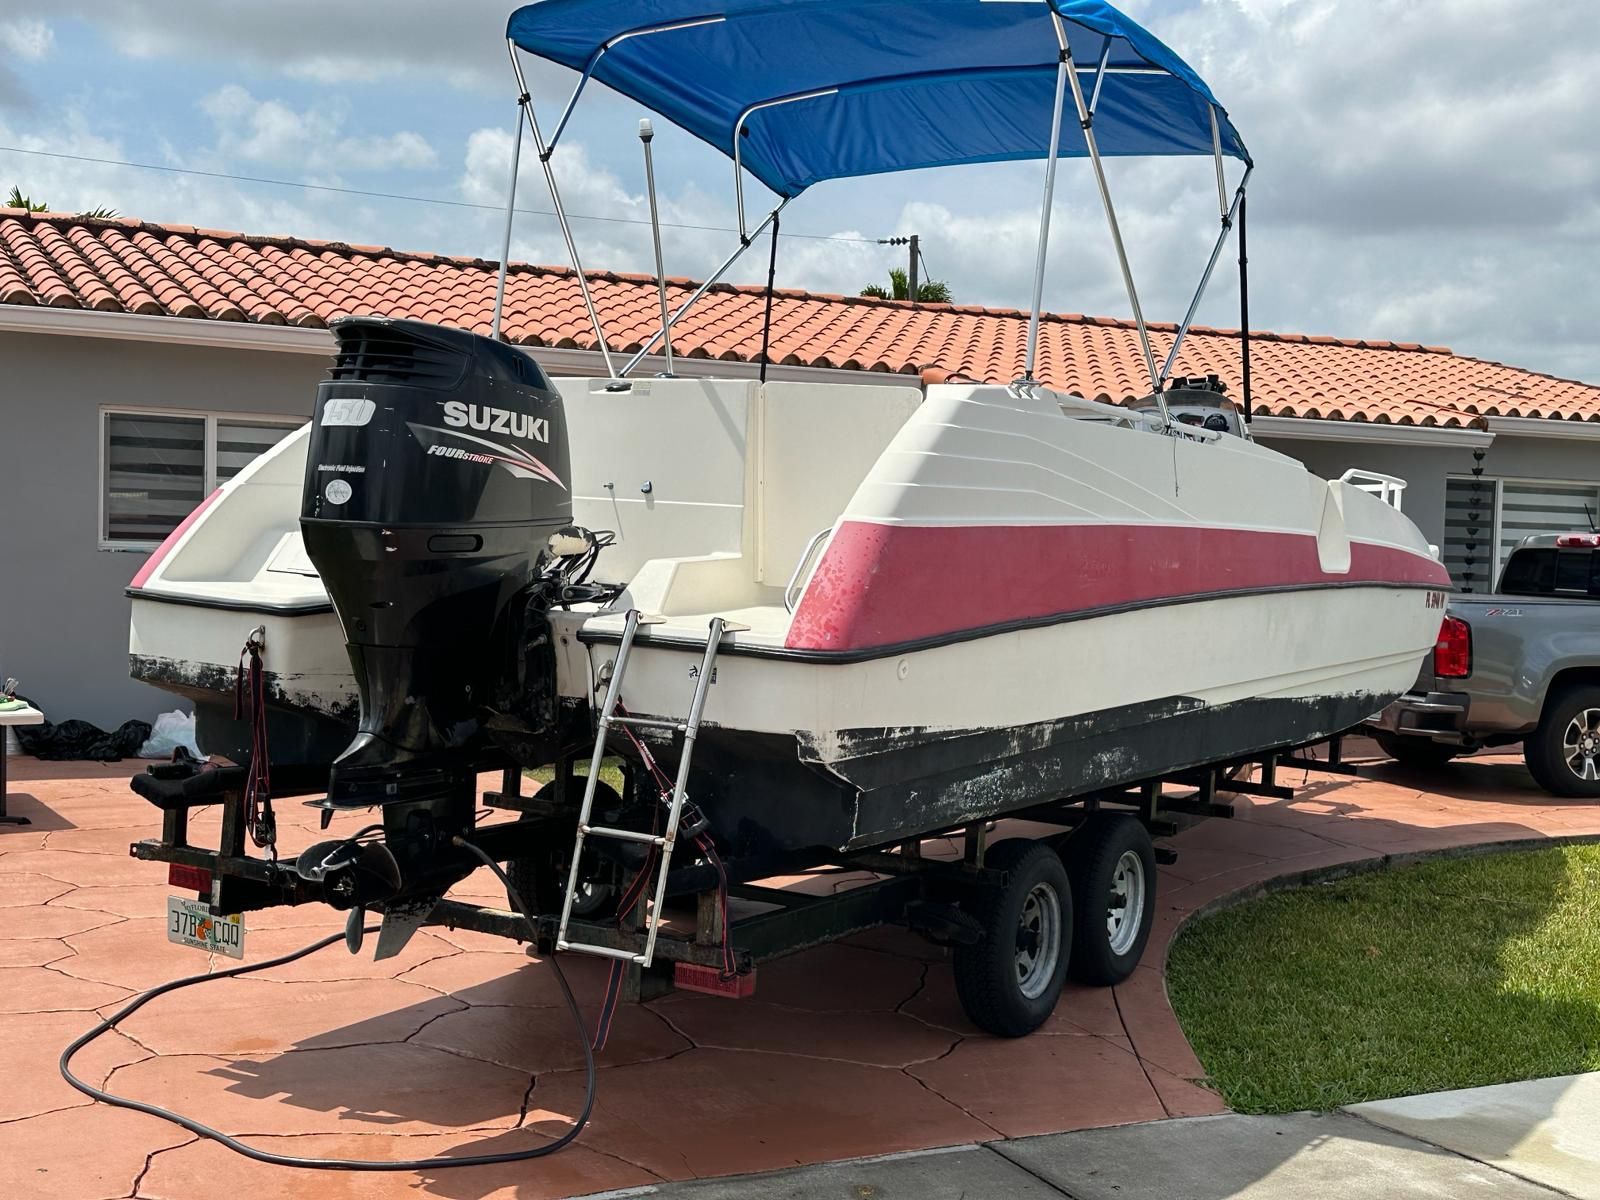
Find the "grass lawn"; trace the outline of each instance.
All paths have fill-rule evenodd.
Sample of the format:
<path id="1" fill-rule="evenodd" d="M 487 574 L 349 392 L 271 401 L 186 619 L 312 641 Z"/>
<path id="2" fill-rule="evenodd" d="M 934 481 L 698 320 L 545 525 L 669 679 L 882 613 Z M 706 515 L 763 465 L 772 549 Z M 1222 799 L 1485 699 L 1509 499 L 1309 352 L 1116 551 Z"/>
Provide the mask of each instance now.
<path id="1" fill-rule="evenodd" d="M 623 789 L 624 781 L 618 758 L 608 758 L 603 762 L 600 777 L 602 782 L 608 784 L 620 795 Z M 527 778 L 537 782 L 542 786 L 551 782 L 554 777 L 554 769 L 549 766 L 535 769 L 525 769 L 522 774 Z M 586 777 L 588 772 L 588 762 L 583 762 L 575 773 L 580 779 Z"/>
<path id="2" fill-rule="evenodd" d="M 1429 863 L 1284 892 L 1190 923 L 1170 951 L 1167 982 L 1176 1013 L 1198 1056 L 1228 1105 L 1249 1114 L 1323 1109 L 1367 1100 L 1600 1069 L 1600 846 L 1586 845 Z"/>

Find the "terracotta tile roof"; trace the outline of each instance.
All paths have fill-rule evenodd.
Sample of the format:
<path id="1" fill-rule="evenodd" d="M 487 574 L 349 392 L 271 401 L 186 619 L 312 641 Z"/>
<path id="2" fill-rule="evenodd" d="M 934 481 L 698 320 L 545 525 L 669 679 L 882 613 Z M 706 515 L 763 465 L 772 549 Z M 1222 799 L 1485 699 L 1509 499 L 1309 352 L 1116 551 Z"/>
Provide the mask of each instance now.
<path id="1" fill-rule="evenodd" d="M 497 264 L 489 261 L 321 241 L 0 208 L 0 303 L 318 328 L 340 314 L 369 313 L 417 318 L 489 333 Z M 1453 354 L 1448 349 L 1404 343 L 1263 332 L 1252 334 L 1252 390 L 1257 412 L 1278 416 L 1454 427 L 1481 425 L 1488 415 L 1600 421 L 1600 387 Z M 1028 315 L 1016 309 L 900 302 L 780 290 L 773 304 L 772 351 L 774 362 L 910 374 L 932 367 L 991 381 L 1009 381 L 1021 371 Z M 1136 331 L 1127 320 L 1049 313 L 1041 323 L 1039 378 L 1055 387 L 1121 401 L 1149 390 Z M 564 268 L 514 264 L 508 281 L 504 333 L 518 344 L 595 349 L 574 273 Z M 759 287 L 718 285 L 674 329 L 674 348 L 684 357 L 747 361 L 759 356 L 763 295 Z M 651 276 L 592 272 L 594 297 L 613 348 L 629 353 L 655 332 L 659 309 Z M 1184 341 L 1178 374 L 1218 374 L 1239 395 L 1238 331 L 1196 327 Z M 1164 356 L 1176 329 L 1160 323 L 1151 327 L 1158 359 Z M 669 279 L 669 296 L 676 308 L 696 286 L 690 279 Z"/>

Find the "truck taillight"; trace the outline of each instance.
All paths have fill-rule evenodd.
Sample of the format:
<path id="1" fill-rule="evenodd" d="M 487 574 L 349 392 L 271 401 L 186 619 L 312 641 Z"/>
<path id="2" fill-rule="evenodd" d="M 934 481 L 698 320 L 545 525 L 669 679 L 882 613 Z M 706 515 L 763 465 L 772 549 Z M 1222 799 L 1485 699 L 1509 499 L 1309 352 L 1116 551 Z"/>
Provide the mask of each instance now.
<path id="1" fill-rule="evenodd" d="M 1472 666 L 1471 630 L 1467 622 L 1453 616 L 1446 616 L 1443 621 L 1433 653 L 1434 675 L 1445 678 L 1461 678 L 1470 675 Z"/>

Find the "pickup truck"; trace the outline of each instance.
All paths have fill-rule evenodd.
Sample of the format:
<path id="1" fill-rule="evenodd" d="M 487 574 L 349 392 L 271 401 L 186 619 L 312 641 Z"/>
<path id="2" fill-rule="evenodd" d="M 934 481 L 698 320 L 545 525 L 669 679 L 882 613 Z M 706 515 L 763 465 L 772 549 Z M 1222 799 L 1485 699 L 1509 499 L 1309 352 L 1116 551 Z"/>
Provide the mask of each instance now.
<path id="1" fill-rule="evenodd" d="M 1449 599 L 1438 642 L 1413 689 L 1368 722 L 1368 730 L 1390 757 L 1409 765 L 1437 765 L 1473 749 L 1523 742 L 1525 763 L 1541 788 L 1560 796 L 1600 797 L 1600 533 L 1543 534 L 1521 540 L 1506 563 L 1496 593 L 1486 595 L 1456 594 Z"/>

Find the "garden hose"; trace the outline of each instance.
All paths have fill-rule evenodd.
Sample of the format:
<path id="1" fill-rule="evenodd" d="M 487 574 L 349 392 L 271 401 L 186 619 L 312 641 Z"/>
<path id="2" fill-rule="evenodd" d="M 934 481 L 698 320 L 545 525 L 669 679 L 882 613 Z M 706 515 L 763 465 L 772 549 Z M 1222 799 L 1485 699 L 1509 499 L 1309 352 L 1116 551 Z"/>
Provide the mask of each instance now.
<path id="1" fill-rule="evenodd" d="M 60 1075 L 75 1089 L 100 1102 L 146 1114 L 170 1122 L 253 1160 L 278 1166 L 325 1170 L 372 1171 L 420 1171 L 511 1163 L 543 1157 L 564 1148 L 576 1138 L 589 1120 L 596 1098 L 596 1071 L 594 1057 L 576 998 L 555 956 L 549 958 L 584 1052 L 586 1091 L 585 1103 L 572 1128 L 547 1144 L 524 1150 L 461 1156 L 442 1156 L 386 1161 L 310 1157 L 277 1153 L 252 1146 L 195 1119 L 154 1104 L 118 1096 L 74 1076 L 70 1065 L 74 1055 L 151 1001 L 167 993 L 212 980 L 245 975 L 297 961 L 346 937 L 338 932 L 277 958 L 211 973 L 190 976 L 163 983 L 140 994 L 71 1043 L 59 1057 Z M 502 868 L 479 847 L 457 836 L 452 843 L 476 856 L 498 876 L 536 943 L 538 930 L 522 898 Z"/>

